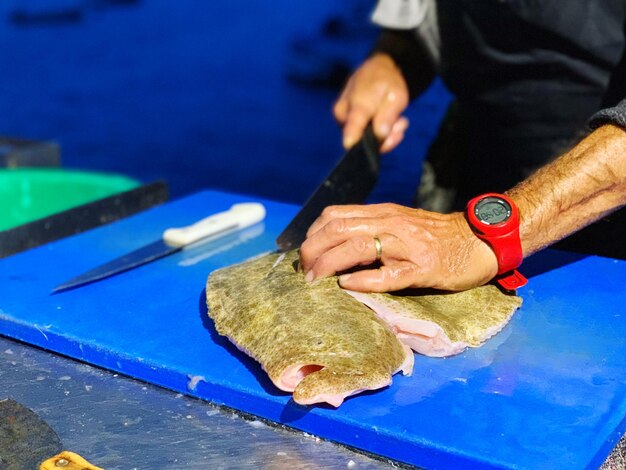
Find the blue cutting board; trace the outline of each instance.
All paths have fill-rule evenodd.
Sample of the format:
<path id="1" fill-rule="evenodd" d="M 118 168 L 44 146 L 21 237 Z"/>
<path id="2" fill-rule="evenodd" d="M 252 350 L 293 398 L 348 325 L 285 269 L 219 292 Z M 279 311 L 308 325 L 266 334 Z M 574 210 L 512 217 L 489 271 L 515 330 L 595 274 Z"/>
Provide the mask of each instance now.
<path id="1" fill-rule="evenodd" d="M 208 273 L 275 248 L 274 239 L 298 209 L 294 206 L 264 200 L 268 216 L 263 223 L 194 250 L 185 251 L 97 283 L 50 296 L 51 289 L 64 280 L 158 238 L 165 227 L 185 225 L 250 198 L 207 190 L 100 228 L 0 260 L 0 332 L 4 335 L 165 387 L 225 405 L 382 456 L 429 468 L 582 468 L 599 466 L 618 440 L 626 424 L 626 262 L 546 250 L 527 261 L 523 267 L 531 282 L 520 293 L 525 303 L 505 329 L 482 347 L 445 360 L 417 356 L 412 378 L 396 375 L 390 388 L 349 398 L 338 410 L 327 407 L 301 407 L 275 388 L 255 362 L 217 335 L 206 315 L 204 287 Z"/>

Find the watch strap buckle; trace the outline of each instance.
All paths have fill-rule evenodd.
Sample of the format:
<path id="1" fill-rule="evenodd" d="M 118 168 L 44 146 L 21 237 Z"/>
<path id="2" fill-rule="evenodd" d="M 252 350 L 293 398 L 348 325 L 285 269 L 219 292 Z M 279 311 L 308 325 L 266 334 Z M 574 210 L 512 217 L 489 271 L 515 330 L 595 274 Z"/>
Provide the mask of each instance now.
<path id="1" fill-rule="evenodd" d="M 507 291 L 513 291 L 527 284 L 528 281 L 526 277 L 521 274 L 518 270 L 515 269 L 502 274 L 495 279 L 500 286 Z"/>

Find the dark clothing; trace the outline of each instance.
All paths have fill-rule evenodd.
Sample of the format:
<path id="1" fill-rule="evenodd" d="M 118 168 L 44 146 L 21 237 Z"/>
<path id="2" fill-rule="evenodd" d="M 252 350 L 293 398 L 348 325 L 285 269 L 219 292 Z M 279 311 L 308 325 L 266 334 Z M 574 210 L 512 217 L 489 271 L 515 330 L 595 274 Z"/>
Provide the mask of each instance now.
<path id="1" fill-rule="evenodd" d="M 536 169 L 568 150 L 588 132 L 590 123 L 593 127 L 609 122 L 626 127 L 626 84 L 626 59 L 625 50 L 626 0 L 436 0 L 437 20 L 440 41 L 439 62 L 433 67 L 455 97 L 429 154 L 426 165 L 432 178 L 433 169 L 437 191 L 431 192 L 422 184 L 420 206 L 438 211 L 459 210 L 475 195 L 487 192 L 503 192 L 527 177 Z M 397 40 L 382 40 L 377 48 L 397 58 L 407 78 L 418 74 L 399 53 L 398 43 L 406 50 L 407 33 L 389 32 Z M 439 197 L 442 189 L 450 198 L 443 206 L 428 195 Z M 425 64 L 413 64 L 417 70 Z M 413 41 L 416 48 L 420 48 L 418 41 Z"/>
<path id="2" fill-rule="evenodd" d="M 608 95 L 626 97 L 626 87 L 623 82 L 613 84 L 621 93 L 608 88 L 624 53 L 624 23 L 626 16 L 626 0 L 439 0 L 437 4 L 441 45 L 440 75 L 457 100 L 441 137 L 447 148 L 453 147 L 458 164 L 456 208 L 473 196 L 489 190 L 504 191 L 525 178 L 537 168 L 567 150 L 584 135 L 589 118 L 602 107 L 617 104 L 608 100 Z"/>
<path id="3" fill-rule="evenodd" d="M 587 124 L 592 115 L 603 108 L 614 106 L 626 96 L 626 75 L 625 42 L 626 0 L 436 0 L 437 24 L 440 40 L 439 62 L 433 66 L 455 98 L 438 140 L 433 146 L 429 160 L 433 165 L 447 168 L 444 185 L 457 187 L 457 207 L 476 194 L 487 190 L 503 191 L 525 178 L 537 168 L 574 145 L 588 130 Z M 388 31 L 379 43 L 377 50 L 390 53 L 401 66 L 412 90 L 422 89 L 424 62 L 420 63 L 419 45 L 413 35 Z M 626 105 L 603 113 L 594 122 L 606 121 L 624 125 Z"/>
<path id="4" fill-rule="evenodd" d="M 619 63 L 624 51 L 624 21 L 626 13 L 626 1 L 617 0 L 437 0 L 438 19 L 441 42 L 441 55 L 440 74 L 453 93 L 461 100 L 471 100 L 500 106 L 501 100 L 511 93 L 519 100 L 552 93 L 576 95 L 594 93 L 603 96 L 606 92 L 612 74 Z"/>

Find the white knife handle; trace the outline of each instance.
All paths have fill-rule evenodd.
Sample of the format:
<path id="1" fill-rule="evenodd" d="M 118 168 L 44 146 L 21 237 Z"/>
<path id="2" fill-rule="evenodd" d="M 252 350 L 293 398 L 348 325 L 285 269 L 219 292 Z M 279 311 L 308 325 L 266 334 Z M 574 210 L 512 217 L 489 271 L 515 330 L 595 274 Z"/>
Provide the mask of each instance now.
<path id="1" fill-rule="evenodd" d="M 264 206 L 259 203 L 239 203 L 231 206 L 229 210 L 212 215 L 193 224 L 185 227 L 177 228 L 170 228 L 164 231 L 163 236 L 164 241 L 170 246 L 179 247 L 193 243 L 203 238 L 237 230 L 250 226 L 260 221 L 265 217 L 266 211 Z"/>

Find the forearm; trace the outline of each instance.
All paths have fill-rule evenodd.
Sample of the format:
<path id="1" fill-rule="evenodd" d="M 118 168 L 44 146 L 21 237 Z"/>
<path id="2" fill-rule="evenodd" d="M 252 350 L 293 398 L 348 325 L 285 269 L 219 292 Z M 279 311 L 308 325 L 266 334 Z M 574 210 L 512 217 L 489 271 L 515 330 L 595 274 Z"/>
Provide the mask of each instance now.
<path id="1" fill-rule="evenodd" d="M 515 200 L 519 208 L 521 219 L 520 232 L 523 252 L 525 257 L 561 239 L 626 204 L 626 131 L 614 125 L 605 125 L 597 129 L 566 154 L 541 169 L 528 179 L 511 190 L 507 194 Z"/>
<path id="2" fill-rule="evenodd" d="M 435 69 L 430 58 L 425 50 L 418 41 L 413 31 L 384 29 L 380 35 L 372 53 L 383 53 L 389 55 L 397 65 L 406 81 L 409 89 L 409 93 L 411 98 L 418 96 L 430 85 L 435 76 Z"/>

